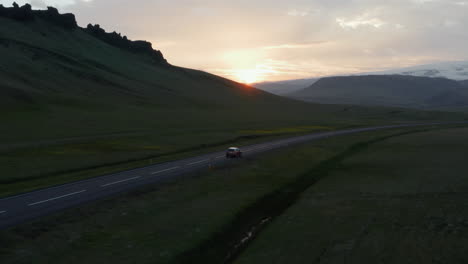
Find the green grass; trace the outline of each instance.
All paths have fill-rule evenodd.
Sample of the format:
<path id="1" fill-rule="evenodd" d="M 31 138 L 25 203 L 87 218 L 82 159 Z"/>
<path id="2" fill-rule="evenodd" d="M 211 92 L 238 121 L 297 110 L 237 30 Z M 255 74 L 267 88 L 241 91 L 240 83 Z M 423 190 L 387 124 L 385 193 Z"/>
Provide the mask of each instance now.
<path id="1" fill-rule="evenodd" d="M 403 135 L 372 144 L 362 151 L 346 158 L 329 174 L 302 194 L 301 199 L 263 230 L 250 246 L 234 263 L 308 263 L 313 262 L 344 263 L 467 263 L 468 211 L 466 206 L 468 185 L 467 181 L 468 169 L 466 162 L 468 131 L 467 127 Z"/>
<path id="2" fill-rule="evenodd" d="M 96 140 L 92 144 L 88 142 L 80 143 L 67 143 L 42 147 L 29 148 L 11 151 L 0 159 L 6 165 L 2 168 L 8 173 L 14 171 L 15 173 L 0 179 L 0 197 L 65 183 L 120 171 L 183 158 L 212 151 L 222 150 L 232 145 L 239 146 L 288 137 L 295 135 L 330 130 L 330 127 L 305 127 L 294 128 L 273 129 L 274 133 L 268 133 L 252 131 L 241 132 L 242 136 L 236 138 L 215 142 L 208 140 L 197 145 L 190 146 L 188 142 L 179 149 L 166 149 L 164 153 L 160 150 L 163 146 L 145 145 L 149 142 L 133 140 L 125 142 L 121 138 Z M 14 164 L 20 159 L 26 161 L 19 166 Z"/>
<path id="3" fill-rule="evenodd" d="M 266 153 L 254 159 L 246 159 L 239 163 L 235 161 L 229 165 L 193 175 L 193 177 L 180 180 L 160 186 L 143 189 L 121 197 L 84 206 L 31 223 L 20 226 L 0 233 L 1 244 L 5 245 L 0 252 L 2 263 L 48 263 L 52 260 L 56 262 L 83 263 L 100 263 L 104 262 L 121 263 L 133 262 L 140 263 L 175 263 L 188 252 L 209 242 L 211 237 L 229 227 L 231 222 L 244 210 L 266 195 L 296 180 L 313 167 L 345 150 L 352 144 L 395 133 L 395 131 L 381 131 L 326 139 L 304 145 Z"/>

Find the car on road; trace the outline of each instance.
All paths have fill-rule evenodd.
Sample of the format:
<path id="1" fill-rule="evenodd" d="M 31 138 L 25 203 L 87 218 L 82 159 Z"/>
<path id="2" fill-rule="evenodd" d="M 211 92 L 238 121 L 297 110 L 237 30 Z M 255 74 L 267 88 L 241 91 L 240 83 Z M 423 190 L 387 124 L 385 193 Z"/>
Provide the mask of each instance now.
<path id="1" fill-rule="evenodd" d="M 240 158 L 242 157 L 242 153 L 240 149 L 237 147 L 230 147 L 226 152 L 226 158 Z"/>

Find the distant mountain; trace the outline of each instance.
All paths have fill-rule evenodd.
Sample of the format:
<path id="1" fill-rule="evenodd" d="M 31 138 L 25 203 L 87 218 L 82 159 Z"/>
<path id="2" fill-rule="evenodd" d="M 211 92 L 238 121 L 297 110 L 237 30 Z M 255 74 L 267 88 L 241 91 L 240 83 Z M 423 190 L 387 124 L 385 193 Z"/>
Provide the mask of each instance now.
<path id="1" fill-rule="evenodd" d="M 464 86 L 467 86 L 468 88 L 468 80 L 463 80 L 458 82 Z"/>
<path id="2" fill-rule="evenodd" d="M 304 79 L 290 80 L 271 82 L 267 82 L 255 83 L 251 85 L 257 88 L 277 95 L 284 95 L 295 92 L 311 85 L 319 79 L 320 78 L 311 78 L 307 79 Z"/>
<path id="3" fill-rule="evenodd" d="M 444 62 L 400 68 L 382 71 L 358 73 L 357 74 L 343 75 L 344 76 L 355 76 L 378 75 L 406 75 L 423 77 L 446 78 L 459 81 L 468 80 L 468 61 L 451 61 L 447 62 Z M 300 79 L 284 81 L 255 83 L 253 86 L 268 92 L 279 95 L 286 95 L 298 91 L 311 85 L 321 78 L 306 78 L 304 79 Z M 332 77 L 331 75 L 326 77 Z"/>
<path id="4" fill-rule="evenodd" d="M 460 82 L 443 78 L 436 78 L 420 77 L 400 75 L 368 75 L 366 76 L 355 76 L 333 77 L 323 78 L 307 88 L 301 90 L 288 95 L 293 98 L 316 103 L 367 105 L 374 105 L 433 109 L 456 108 L 462 108 L 468 106 L 468 88 Z"/>
<path id="5" fill-rule="evenodd" d="M 403 68 L 389 70 L 370 73 L 364 73 L 367 74 L 375 74 L 380 75 L 395 74 L 416 76 L 423 77 L 429 77 L 446 78 L 456 80 L 464 80 L 468 79 L 468 61 L 451 61 L 447 62 L 443 62 L 431 64 L 421 65 Z M 361 73 L 356 75 L 362 75 Z"/>

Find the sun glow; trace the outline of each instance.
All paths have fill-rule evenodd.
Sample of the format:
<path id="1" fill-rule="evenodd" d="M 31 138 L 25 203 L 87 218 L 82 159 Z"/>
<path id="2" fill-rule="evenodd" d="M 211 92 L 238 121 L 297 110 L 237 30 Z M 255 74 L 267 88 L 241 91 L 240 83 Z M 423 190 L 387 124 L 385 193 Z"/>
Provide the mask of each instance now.
<path id="1" fill-rule="evenodd" d="M 241 82 L 247 84 L 251 84 L 259 81 L 260 74 L 259 74 L 258 70 L 254 69 L 244 69 L 242 70 L 238 70 L 235 74 L 236 79 Z"/>

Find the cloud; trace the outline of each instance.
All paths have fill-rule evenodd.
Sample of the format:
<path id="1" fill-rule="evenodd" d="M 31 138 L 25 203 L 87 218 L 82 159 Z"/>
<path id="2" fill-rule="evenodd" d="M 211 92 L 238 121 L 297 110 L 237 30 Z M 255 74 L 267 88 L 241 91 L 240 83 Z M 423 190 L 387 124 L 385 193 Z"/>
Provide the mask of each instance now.
<path id="1" fill-rule="evenodd" d="M 11 6 L 13 2 L 14 1 L 16 1 L 19 5 L 23 5 L 27 3 L 31 4 L 32 7 L 38 9 L 44 9 L 48 6 L 51 6 L 59 8 L 74 5 L 79 3 L 82 2 L 86 3 L 94 1 L 94 0 L 0 0 L 0 4 L 2 4 L 6 6 Z"/>
<path id="2" fill-rule="evenodd" d="M 380 19 L 375 17 L 369 17 L 366 13 L 365 15 L 359 16 L 351 19 L 341 18 L 336 18 L 336 22 L 340 25 L 339 26 L 345 29 L 356 29 L 360 27 L 367 26 L 367 27 L 380 28 L 388 23 L 385 22 Z"/>
<path id="3" fill-rule="evenodd" d="M 459 22 L 454 20 L 448 19 L 446 19 L 443 23 L 444 26 L 450 28 L 450 27 L 454 27 L 459 25 Z"/>
<path id="4" fill-rule="evenodd" d="M 454 5 L 463 6 L 468 6 L 468 1 L 457 1 L 459 2 L 454 2 Z"/>
<path id="5" fill-rule="evenodd" d="M 318 45 L 329 43 L 328 41 L 315 41 L 317 42 L 298 44 L 283 44 L 271 46 L 266 46 L 261 48 L 264 49 L 269 50 L 278 49 L 303 49 L 310 48 L 314 47 Z"/>
<path id="6" fill-rule="evenodd" d="M 304 17 L 309 15 L 309 10 L 301 10 L 293 9 L 287 12 L 289 13 L 286 13 L 290 16 L 300 17 Z"/>
<path id="7" fill-rule="evenodd" d="M 410 0 L 413 2 L 419 4 L 425 4 L 430 3 L 437 2 L 440 0 Z"/>
<path id="8" fill-rule="evenodd" d="M 154 41 L 154 43 L 153 44 L 159 48 L 164 48 L 172 46 L 174 46 L 178 45 L 178 43 L 174 41 L 170 41 L 171 40 L 167 41 Z"/>
<path id="9" fill-rule="evenodd" d="M 233 71 L 253 69 L 266 78 L 277 79 L 299 78 L 350 72 L 365 71 L 423 63 L 430 63 L 435 60 L 468 59 L 468 18 L 467 14 L 468 0 L 288 0 L 244 0 L 230 1 L 208 0 L 97 0 L 92 1 L 78 0 L 16 0 L 20 5 L 30 1 L 37 7 L 43 8 L 48 5 L 57 6 L 61 12 L 71 12 L 75 14 L 80 26 L 85 26 L 89 23 L 99 24 L 108 31 L 118 31 L 132 39 L 141 39 L 151 41 L 156 49 L 160 49 L 172 64 L 211 71 L 229 77 Z M 11 6 L 12 0 L 0 0 L 1 4 Z"/>
<path id="10" fill-rule="evenodd" d="M 44 1 L 40 0 L 31 0 L 30 3 L 33 8 L 41 9 L 45 9 L 47 6 L 47 5 Z"/>

